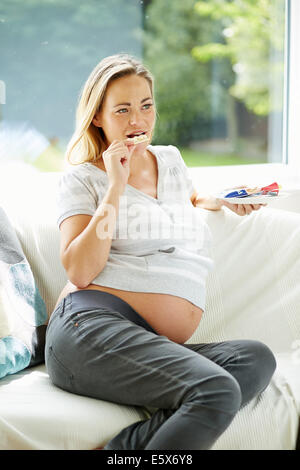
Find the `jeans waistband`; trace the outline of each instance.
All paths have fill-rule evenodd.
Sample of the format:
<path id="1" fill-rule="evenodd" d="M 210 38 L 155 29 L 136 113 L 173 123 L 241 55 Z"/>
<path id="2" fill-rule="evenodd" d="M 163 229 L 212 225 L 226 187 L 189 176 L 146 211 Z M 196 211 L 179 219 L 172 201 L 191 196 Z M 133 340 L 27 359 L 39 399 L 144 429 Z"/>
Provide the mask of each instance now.
<path id="1" fill-rule="evenodd" d="M 66 307 L 71 304 L 71 310 L 77 312 L 100 307 L 105 307 L 116 311 L 136 324 L 141 326 L 151 332 L 157 334 L 157 332 L 149 325 L 147 321 L 134 310 L 127 302 L 116 296 L 107 292 L 97 290 L 87 289 L 85 290 L 77 291 L 70 293 L 61 301 L 56 310 L 63 312 Z"/>

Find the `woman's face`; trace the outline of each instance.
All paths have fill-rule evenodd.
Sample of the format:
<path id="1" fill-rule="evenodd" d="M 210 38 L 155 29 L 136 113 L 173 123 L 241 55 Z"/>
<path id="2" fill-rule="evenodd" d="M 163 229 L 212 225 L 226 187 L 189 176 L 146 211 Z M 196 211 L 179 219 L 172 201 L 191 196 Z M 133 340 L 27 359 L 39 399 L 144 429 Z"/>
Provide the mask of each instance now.
<path id="1" fill-rule="evenodd" d="M 148 136 L 148 142 L 137 144 L 133 153 L 143 153 L 150 142 L 154 128 L 155 122 L 155 107 L 148 81 L 143 77 L 136 75 L 129 75 L 115 80 L 110 83 L 107 88 L 101 110 L 98 112 L 93 120 L 94 125 L 102 128 L 106 138 L 106 143 L 108 147 L 114 140 L 125 140 L 129 137 L 133 137 L 133 134 L 144 133 Z"/>

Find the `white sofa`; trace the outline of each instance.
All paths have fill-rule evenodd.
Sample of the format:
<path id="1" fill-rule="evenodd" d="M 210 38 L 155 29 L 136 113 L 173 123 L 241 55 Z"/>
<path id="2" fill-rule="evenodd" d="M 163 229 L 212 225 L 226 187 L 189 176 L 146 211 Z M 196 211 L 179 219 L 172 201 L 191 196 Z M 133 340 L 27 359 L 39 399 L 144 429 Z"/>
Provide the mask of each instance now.
<path id="1" fill-rule="evenodd" d="M 214 450 L 229 449 L 295 449 L 298 432 L 300 402 L 300 213 L 269 207 L 241 218 L 227 209 L 217 212 L 201 210 L 211 229 L 213 236 L 212 254 L 215 261 L 215 267 L 208 280 L 207 308 L 199 327 L 189 342 L 206 342 L 237 338 L 253 338 L 265 342 L 275 353 L 278 365 L 270 386 L 260 395 L 239 412 L 228 429 L 213 446 Z M 75 395 L 60 390 L 50 382 L 45 365 L 43 364 L 0 379 L 0 449 L 94 449 L 102 446 L 124 427 L 136 421 L 149 417 L 150 410 L 129 406 L 125 406 Z M 0 202 L 13 224 L 32 269 L 39 289 L 50 315 L 60 290 L 67 280 L 59 259 L 59 232 L 55 222 L 55 194 L 59 173 L 41 173 L 25 166 L 18 168 L 8 164 L 0 173 Z"/>

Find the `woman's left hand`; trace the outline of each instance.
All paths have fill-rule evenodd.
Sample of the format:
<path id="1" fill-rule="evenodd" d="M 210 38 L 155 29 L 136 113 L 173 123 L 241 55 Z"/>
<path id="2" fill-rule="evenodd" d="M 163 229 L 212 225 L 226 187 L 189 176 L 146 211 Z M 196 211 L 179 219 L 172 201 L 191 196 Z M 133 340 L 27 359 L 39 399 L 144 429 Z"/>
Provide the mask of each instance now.
<path id="1" fill-rule="evenodd" d="M 220 206 L 224 205 L 234 212 L 238 215 L 242 216 L 251 214 L 252 211 L 256 211 L 260 209 L 262 207 L 268 205 L 266 204 L 233 204 L 223 200 L 219 200 L 220 202 Z"/>
<path id="2" fill-rule="evenodd" d="M 196 200 L 193 203 L 194 206 L 209 210 L 216 211 L 220 210 L 224 206 L 228 208 L 232 211 L 241 216 L 248 215 L 253 211 L 257 211 L 262 207 L 268 204 L 233 204 L 226 201 L 222 199 L 219 199 L 213 196 L 209 195 L 209 196 L 202 197 L 198 196 Z"/>

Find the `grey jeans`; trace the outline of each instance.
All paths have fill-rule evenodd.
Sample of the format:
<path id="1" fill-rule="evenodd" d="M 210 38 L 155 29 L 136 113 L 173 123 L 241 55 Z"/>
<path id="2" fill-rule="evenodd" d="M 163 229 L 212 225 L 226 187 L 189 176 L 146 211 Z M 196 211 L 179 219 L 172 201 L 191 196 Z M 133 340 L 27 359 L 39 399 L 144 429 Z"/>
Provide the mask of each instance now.
<path id="1" fill-rule="evenodd" d="M 120 431 L 104 448 L 108 450 L 172 449 L 179 450 L 194 450 L 209 449 L 229 425 L 239 409 L 267 387 L 276 367 L 275 357 L 267 346 L 255 340 L 234 340 L 216 343 L 200 344 L 178 344 L 155 332 L 148 323 L 123 300 L 111 294 L 94 290 L 85 290 L 72 293 L 62 300 L 51 316 L 46 333 L 45 361 L 50 378 L 55 385 L 69 392 L 127 405 L 155 408 L 151 418 L 137 422 Z"/>

